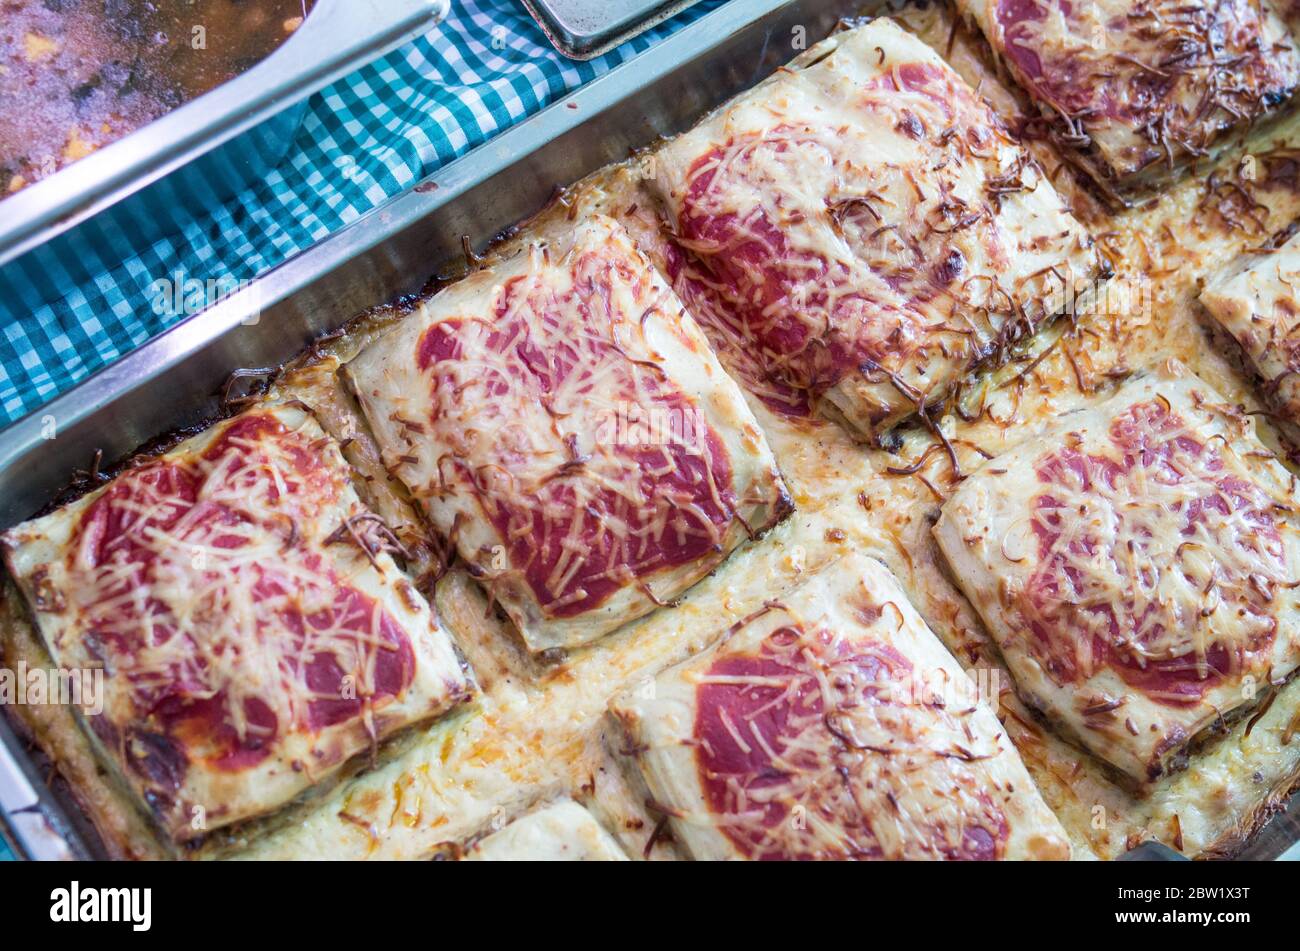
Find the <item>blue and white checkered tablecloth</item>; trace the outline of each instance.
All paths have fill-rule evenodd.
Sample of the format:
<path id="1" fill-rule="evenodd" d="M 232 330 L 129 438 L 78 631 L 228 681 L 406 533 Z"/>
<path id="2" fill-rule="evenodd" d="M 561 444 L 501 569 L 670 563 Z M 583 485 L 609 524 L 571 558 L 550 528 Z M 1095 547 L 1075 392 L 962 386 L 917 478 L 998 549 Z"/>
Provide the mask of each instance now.
<path id="1" fill-rule="evenodd" d="M 518 0 L 454 0 L 451 17 L 436 30 L 313 96 L 306 120 L 288 157 L 264 182 L 218 207 L 200 209 L 179 233 L 144 249 L 87 241 L 75 253 L 93 276 L 89 281 L 58 281 L 67 290 L 55 300 L 41 300 L 32 287 L 0 287 L 0 428 L 30 412 L 95 371 L 127 353 L 182 318 L 156 312 L 150 301 L 150 285 L 177 272 L 207 282 L 235 282 L 253 278 L 320 240 L 428 174 L 568 92 L 650 47 L 655 41 L 721 5 L 724 0 L 705 0 L 654 30 L 589 63 L 569 62 L 554 51 Z M 38 265 L 57 280 L 65 268 L 52 253 Z"/>

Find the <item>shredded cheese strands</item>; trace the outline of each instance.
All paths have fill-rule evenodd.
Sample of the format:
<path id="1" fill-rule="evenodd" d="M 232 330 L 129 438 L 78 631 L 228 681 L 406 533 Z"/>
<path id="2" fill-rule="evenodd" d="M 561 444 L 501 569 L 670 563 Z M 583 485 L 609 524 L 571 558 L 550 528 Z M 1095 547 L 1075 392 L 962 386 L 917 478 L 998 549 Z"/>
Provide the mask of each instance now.
<path id="1" fill-rule="evenodd" d="M 1292 237 L 1280 249 L 1257 260 L 1249 267 L 1236 273 L 1231 267 L 1226 277 L 1214 283 L 1201 294 L 1201 301 L 1224 329 L 1238 341 L 1266 382 L 1264 393 L 1291 423 L 1300 423 L 1300 268 L 1300 237 Z"/>
<path id="2" fill-rule="evenodd" d="M 490 314 L 467 313 L 434 323 L 421 337 L 421 365 L 431 377 L 431 420 L 439 443 L 450 448 L 438 464 L 438 480 L 428 491 L 442 498 L 470 491 L 508 545 L 505 564 L 490 551 L 465 553 L 490 579 L 521 578 L 548 616 L 566 618 L 595 608 L 613 592 L 658 572 L 722 550 L 737 507 L 726 449 L 695 401 L 670 379 L 646 333 L 647 322 L 676 324 L 681 306 L 621 237 L 597 244 L 607 233 L 598 229 L 579 242 L 561 261 L 551 261 L 546 246 L 531 245 L 527 271 L 495 287 Z"/>
<path id="3" fill-rule="evenodd" d="M 1061 209 L 1050 186 L 987 106 L 943 63 L 901 61 L 891 47 L 889 67 L 866 83 L 823 89 L 802 73 L 784 75 L 768 107 L 780 122 L 756 133 L 746 118 L 724 124 L 725 136 L 694 160 L 670 198 L 680 252 L 669 257 L 676 288 L 748 387 L 776 410 L 800 415 L 828 394 L 854 423 L 881 420 L 941 393 L 974 364 L 996 355 L 1034 330 L 1052 281 L 1058 289 L 1077 277 L 1075 263 L 1096 267 L 1081 231 Z M 1025 246 L 1024 224 L 1003 213 L 1004 201 L 1018 206 L 1039 190 L 1027 211 L 1031 218 L 1058 216 L 1061 228 L 1044 228 Z M 854 380 L 885 387 L 886 395 L 862 393 Z M 1023 267 L 1029 259 L 1042 259 L 1042 267 Z M 864 410 L 841 403 L 867 402 Z"/>
<path id="4" fill-rule="evenodd" d="M 911 696 L 913 666 L 889 646 L 871 639 L 849 640 L 824 627 L 810 632 L 787 625 L 767 637 L 758 655 L 724 654 L 696 678 L 696 757 L 709 813 L 682 819 L 719 827 L 747 857 L 790 859 L 886 859 L 997 858 L 1009 833 L 1006 818 L 967 763 L 999 754 L 997 739 L 971 729 L 966 721 L 976 708 L 945 709 L 940 699 Z"/>
<path id="5" fill-rule="evenodd" d="M 127 684 L 130 710 L 114 712 L 116 722 L 151 723 L 150 729 L 167 732 L 166 722 L 155 722 L 159 703 L 184 720 L 194 704 L 220 699 L 221 726 L 234 732 L 235 751 L 215 727 L 201 736 L 188 729 L 183 740 L 191 756 L 219 758 L 267 748 L 278 732 L 312 729 L 314 703 L 357 700 L 368 706 L 381 691 L 379 662 L 409 654 L 409 643 L 379 604 L 354 589 L 332 569 L 330 559 L 303 537 L 323 511 L 338 503 L 342 476 L 323 465 L 310 438 L 285 429 L 273 416 L 244 415 L 229 426 L 204 454 L 153 461 L 124 473 L 84 512 L 79 541 L 69 556 L 66 595 L 81 620 L 63 629 L 82 638 L 83 645 L 58 645 L 60 652 L 86 650 L 100 659 L 116 684 Z M 413 672 L 410 658 L 399 663 L 405 687 Z M 344 676 L 351 679 L 352 697 L 339 695 Z"/>
<path id="6" fill-rule="evenodd" d="M 1275 16 L 1257 0 L 1141 0 L 1135 3 L 1113 0 L 1002 0 L 996 3 L 996 42 L 1021 78 L 1065 128 L 1070 144 L 1085 146 L 1094 141 L 1115 175 L 1126 176 L 1162 160 L 1171 165 L 1185 157 L 1202 155 L 1225 128 L 1255 119 L 1287 97 L 1300 76 L 1300 60 L 1285 40 Z"/>
<path id="7" fill-rule="evenodd" d="M 1079 440 L 1077 446 L 1044 455 L 1035 468 L 1045 488 L 1031 504 L 1033 533 L 1038 543 L 1036 570 L 1013 599 L 1038 641 L 1030 648 L 1048 653 L 1050 671 L 1062 680 L 1087 679 L 1103 667 L 1114 666 L 1126 679 L 1139 678 L 1151 699 L 1177 703 L 1197 699 L 1187 693 L 1189 681 L 1209 683 L 1217 675 L 1234 676 L 1266 657 L 1277 631 L 1275 597 L 1280 587 L 1290 585 L 1281 519 L 1294 513 L 1290 501 L 1269 495 L 1224 440 L 1201 438 L 1162 400 L 1136 404 L 1113 422 L 1105 442 Z M 1143 671 L 1162 672 L 1159 678 L 1141 678 Z"/>

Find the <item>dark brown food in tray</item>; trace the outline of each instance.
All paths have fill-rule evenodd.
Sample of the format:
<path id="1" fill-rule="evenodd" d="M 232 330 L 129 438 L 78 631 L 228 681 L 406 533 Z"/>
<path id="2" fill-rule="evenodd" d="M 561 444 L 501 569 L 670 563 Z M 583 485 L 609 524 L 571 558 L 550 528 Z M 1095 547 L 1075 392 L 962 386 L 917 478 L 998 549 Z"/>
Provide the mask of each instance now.
<path id="1" fill-rule="evenodd" d="M 0 17 L 0 196 L 13 193 L 143 126 L 252 67 L 276 49 L 295 31 L 312 7 L 312 0 L 1 0 Z"/>

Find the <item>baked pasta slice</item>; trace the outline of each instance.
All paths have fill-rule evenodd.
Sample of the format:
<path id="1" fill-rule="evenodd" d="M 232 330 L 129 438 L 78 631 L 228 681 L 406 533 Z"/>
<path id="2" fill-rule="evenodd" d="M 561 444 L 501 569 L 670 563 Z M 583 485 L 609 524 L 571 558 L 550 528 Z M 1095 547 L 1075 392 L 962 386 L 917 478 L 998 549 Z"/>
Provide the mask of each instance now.
<path id="1" fill-rule="evenodd" d="M 1071 853 L 1065 834 L 1041 798 L 994 713 L 972 682 L 925 625 L 891 574 L 875 559 L 850 554 L 822 569 L 779 603 L 774 601 L 730 630 L 719 644 L 611 703 L 620 743 L 644 781 L 654 807 L 669 816 L 676 841 L 695 859 L 1065 859 Z"/>
<path id="2" fill-rule="evenodd" d="M 384 549 L 384 529 L 361 507 L 337 447 L 306 412 L 291 405 L 251 410 L 183 442 L 162 456 L 140 459 L 108 484 L 73 503 L 2 534 L 0 545 L 50 655 L 59 668 L 103 670 L 102 696 L 83 700 L 82 721 L 103 757 L 173 841 L 188 840 L 230 823 L 273 811 L 402 727 L 426 721 L 468 698 L 472 690 L 447 634 Z"/>
<path id="3" fill-rule="evenodd" d="M 999 60 L 1032 98 L 1065 144 L 1078 150 L 1083 164 L 1104 187 L 1120 192 L 1208 152 L 1228 129 L 1245 128 L 1291 96 L 1300 75 L 1300 59 L 1285 26 L 1264 0 L 957 0 L 958 9 L 984 33 Z"/>
<path id="4" fill-rule="evenodd" d="M 465 856 L 466 860 L 489 861 L 626 861 L 628 857 L 609 834 L 583 806 L 566 799 L 527 814 L 477 842 Z"/>
<path id="5" fill-rule="evenodd" d="M 1264 393 L 1269 402 L 1291 424 L 1300 425 L 1300 326 L 1300 236 L 1296 236 L 1274 253 L 1248 259 L 1248 266 L 1235 268 L 1211 284 L 1202 292 L 1200 300 L 1221 327 L 1236 340 L 1262 380 Z"/>
<path id="6" fill-rule="evenodd" d="M 1247 710 L 1300 662 L 1296 584 L 1300 581 L 1294 479 L 1256 437 L 1253 422 L 1176 364 L 1131 380 L 1101 404 L 1068 414 L 1043 434 L 990 461 L 964 483 L 945 505 L 933 532 L 958 584 L 985 621 L 1025 698 L 1101 758 L 1141 784 L 1178 766 L 1190 741 L 1211 725 Z"/>
<path id="7" fill-rule="evenodd" d="M 993 364 L 1063 307 L 1065 286 L 1095 275 L 1100 266 L 1090 239 L 1038 168 L 981 98 L 930 48 L 886 18 L 830 38 L 658 151 L 652 181 L 680 250 L 667 263 L 676 288 L 737 376 L 773 409 L 791 415 L 818 410 L 871 438 L 953 390 L 981 364 Z"/>
<path id="8" fill-rule="evenodd" d="M 772 527 L 792 506 L 769 448 L 743 398 L 672 291 L 614 221 L 600 217 L 578 224 L 563 241 L 530 244 L 521 255 L 470 277 L 426 301 L 345 368 L 391 472 L 403 482 L 514 622 L 533 651 L 586 643 L 684 593 L 741 542 Z"/>

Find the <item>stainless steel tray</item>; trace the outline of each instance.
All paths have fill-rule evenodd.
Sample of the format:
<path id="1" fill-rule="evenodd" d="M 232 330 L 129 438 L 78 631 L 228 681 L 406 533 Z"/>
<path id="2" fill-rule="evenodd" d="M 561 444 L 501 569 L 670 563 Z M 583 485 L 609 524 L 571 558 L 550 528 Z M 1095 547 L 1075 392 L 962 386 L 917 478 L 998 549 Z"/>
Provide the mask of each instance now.
<path id="1" fill-rule="evenodd" d="M 524 4 L 559 51 L 574 59 L 585 60 L 600 55 L 690 6 L 699 0 L 524 0 Z"/>
<path id="2" fill-rule="evenodd" d="M 302 25 L 279 49 L 244 73 L 136 131 L 0 202 L 0 287 L 13 267 L 44 296 L 58 291 L 51 277 L 23 255 L 47 241 L 60 240 L 71 230 L 98 216 L 96 226 L 121 232 L 137 247 L 174 231 L 195 205 L 217 202 L 256 181 L 283 158 L 304 117 L 309 96 L 359 66 L 436 25 L 448 12 L 450 0 L 320 0 Z M 64 254 L 60 258 L 73 263 L 76 256 Z"/>
<path id="3" fill-rule="evenodd" d="M 462 259 L 464 234 L 478 247 L 546 204 L 557 185 L 567 185 L 661 136 L 682 131 L 703 114 L 796 55 L 795 42 L 811 43 L 829 33 L 840 17 L 860 13 L 869 0 L 733 0 L 638 57 L 527 120 L 234 295 L 182 323 L 33 414 L 0 431 L 0 529 L 14 525 L 53 499 L 76 469 L 86 469 L 98 449 L 106 460 L 123 457 L 149 439 L 219 412 L 219 393 L 234 368 L 274 365 L 292 357 L 313 340 L 374 304 L 422 289 L 429 276 Z M 97 855 L 94 837 L 85 833 L 79 817 L 36 782 L 29 759 L 0 715 L 0 812 L 10 812 L 9 831 L 21 855 Z M 39 802 L 25 811 L 40 818 L 15 822 L 8 802 L 29 803 L 34 792 Z M 13 776 L 27 777 L 29 792 Z"/>

